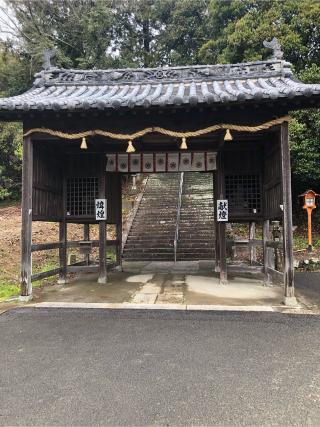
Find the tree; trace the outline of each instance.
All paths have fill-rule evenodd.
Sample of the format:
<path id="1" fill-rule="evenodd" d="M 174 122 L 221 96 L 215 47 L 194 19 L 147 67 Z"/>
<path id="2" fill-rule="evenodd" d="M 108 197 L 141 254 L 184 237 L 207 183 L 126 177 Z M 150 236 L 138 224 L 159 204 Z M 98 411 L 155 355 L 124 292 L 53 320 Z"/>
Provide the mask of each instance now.
<path id="1" fill-rule="evenodd" d="M 0 201 L 10 198 L 18 198 L 21 190 L 21 169 L 22 147 L 22 128 L 21 124 L 15 123 L 0 123 Z"/>
<path id="2" fill-rule="evenodd" d="M 320 57 L 320 2 L 315 0 L 229 0 L 222 2 L 218 0 L 211 0 L 209 7 L 209 14 L 208 23 L 211 33 L 211 39 L 202 46 L 199 53 L 200 59 L 207 63 L 232 63 L 257 60 L 263 59 L 269 53 L 267 49 L 262 49 L 263 40 L 277 37 L 281 43 L 286 59 L 294 64 L 295 69 L 299 71 L 314 63 L 319 65 Z"/>

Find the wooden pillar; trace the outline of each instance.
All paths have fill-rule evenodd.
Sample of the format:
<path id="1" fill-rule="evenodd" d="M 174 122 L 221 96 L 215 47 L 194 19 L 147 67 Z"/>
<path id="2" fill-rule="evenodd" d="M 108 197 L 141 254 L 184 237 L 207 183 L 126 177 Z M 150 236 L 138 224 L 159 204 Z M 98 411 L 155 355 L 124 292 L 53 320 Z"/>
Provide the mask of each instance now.
<path id="1" fill-rule="evenodd" d="M 59 223 L 59 241 L 61 245 L 59 249 L 59 261 L 60 269 L 58 281 L 58 284 L 64 284 L 68 281 L 66 280 L 67 274 L 67 223 L 65 219 Z"/>
<path id="2" fill-rule="evenodd" d="M 218 190 L 217 188 L 218 184 L 218 173 L 216 170 L 214 174 L 213 193 L 214 194 L 213 201 L 215 222 L 214 227 L 215 225 L 215 272 L 219 272 L 220 270 L 220 248 L 219 243 L 220 239 L 219 234 L 219 228 L 217 218 L 217 202 L 218 196 L 217 198 Z"/>
<path id="3" fill-rule="evenodd" d="M 106 248 L 107 250 L 106 241 L 106 222 L 107 221 L 103 220 L 99 222 L 99 270 L 98 283 L 105 284 L 107 281 L 107 271 Z M 100 168 L 99 181 L 99 198 L 104 199 L 106 198 L 106 179 L 105 164 L 105 160 L 104 156 L 102 156 Z"/>
<path id="4" fill-rule="evenodd" d="M 270 238 L 270 224 L 269 220 L 264 220 L 263 225 L 263 258 L 264 272 L 265 278 L 264 280 L 265 284 L 270 284 L 270 276 L 268 272 L 268 268 L 270 267 L 270 250 L 267 246 L 267 242 Z"/>
<path id="5" fill-rule="evenodd" d="M 292 219 L 292 206 L 291 183 L 291 176 L 290 153 L 288 138 L 288 122 L 283 122 L 280 127 L 281 166 L 282 180 L 283 210 L 283 241 L 284 263 L 284 303 L 287 305 L 295 305 L 297 304 L 294 293 L 294 278 L 293 255 L 293 242 Z"/>
<path id="6" fill-rule="evenodd" d="M 220 284 L 227 284 L 227 273 L 226 250 L 226 222 L 217 222 L 217 211 L 216 213 L 216 217 L 218 232 L 218 240 L 219 262 Z M 225 199 L 225 175 L 224 170 L 223 151 L 219 151 L 217 154 L 217 199 Z M 222 142 L 221 146 L 223 146 L 223 138 Z M 214 207 L 217 209 L 217 206 Z"/>
<path id="7" fill-rule="evenodd" d="M 90 225 L 88 224 L 83 224 L 83 238 L 85 241 L 89 241 L 90 239 Z M 88 266 L 90 265 L 90 254 L 85 254 L 84 257 L 85 264 Z"/>
<path id="8" fill-rule="evenodd" d="M 256 226 L 255 222 L 251 221 L 250 223 L 249 221 L 249 243 L 256 238 Z M 255 261 L 256 263 L 256 247 L 251 245 L 250 246 L 249 250 L 250 252 L 250 262 L 251 266 Z"/>
<path id="9" fill-rule="evenodd" d="M 59 249 L 59 263 L 60 269 L 58 281 L 58 284 L 65 284 L 67 280 L 67 236 L 66 207 L 67 198 L 66 191 L 66 179 L 65 176 L 63 180 L 62 201 L 62 214 L 61 212 L 62 221 L 59 222 L 59 241 L 61 245 Z"/>
<path id="10" fill-rule="evenodd" d="M 32 254 L 31 250 L 32 240 L 32 197 L 33 175 L 33 142 L 31 137 L 24 137 L 23 142 L 23 156 L 22 179 L 22 217 L 21 240 L 21 299 L 26 300 L 30 300 L 32 297 L 32 285 L 31 281 L 32 269 Z"/>

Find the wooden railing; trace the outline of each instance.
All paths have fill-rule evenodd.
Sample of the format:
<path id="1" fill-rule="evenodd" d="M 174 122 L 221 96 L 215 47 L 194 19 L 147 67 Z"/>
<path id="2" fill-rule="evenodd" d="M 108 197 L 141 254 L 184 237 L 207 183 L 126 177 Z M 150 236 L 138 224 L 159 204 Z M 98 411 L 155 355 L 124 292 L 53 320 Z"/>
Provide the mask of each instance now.
<path id="1" fill-rule="evenodd" d="M 248 239 L 239 239 L 235 240 L 227 240 L 227 247 L 231 248 L 234 247 L 244 247 L 249 249 L 255 247 L 262 247 L 264 250 L 264 254 L 263 265 L 260 264 L 261 268 L 265 275 L 271 277 L 267 281 L 278 282 L 282 282 L 283 280 L 282 262 L 283 252 L 283 244 L 282 240 L 276 241 L 272 240 L 268 240 L 264 242 L 263 240 L 255 239 L 250 240 Z M 258 265 L 257 263 L 254 264 Z"/>
<path id="2" fill-rule="evenodd" d="M 174 247 L 174 260 L 175 264 L 177 260 L 177 248 L 179 237 L 179 230 L 180 220 L 181 206 L 182 196 L 183 186 L 184 176 L 184 172 L 181 172 L 180 177 L 179 192 L 178 197 L 177 210 L 177 214 L 175 228 Z"/>
<path id="3" fill-rule="evenodd" d="M 85 261 L 81 261 L 73 264 L 67 265 L 67 273 L 84 272 L 93 272 L 98 271 L 98 265 L 86 265 Z M 59 249 L 63 247 L 64 242 L 54 242 L 52 243 L 48 243 L 32 244 L 31 251 L 34 252 L 55 249 Z M 35 281 L 54 276 L 60 273 L 61 269 L 62 268 L 59 267 L 46 271 L 36 273 L 31 275 L 31 281 Z M 67 241 L 67 248 L 80 248 L 82 240 L 78 240 L 76 241 Z M 107 246 L 115 246 L 119 243 L 117 239 L 113 240 L 107 240 L 106 243 Z M 99 240 L 90 240 L 92 247 L 99 247 Z"/>

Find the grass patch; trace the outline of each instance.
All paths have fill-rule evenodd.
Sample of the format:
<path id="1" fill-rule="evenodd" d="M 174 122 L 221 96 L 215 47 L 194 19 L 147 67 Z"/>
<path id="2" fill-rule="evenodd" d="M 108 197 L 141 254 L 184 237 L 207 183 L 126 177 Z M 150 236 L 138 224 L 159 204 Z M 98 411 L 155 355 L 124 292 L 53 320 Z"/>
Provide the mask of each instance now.
<path id="1" fill-rule="evenodd" d="M 113 262 L 116 262 L 116 258 L 117 258 L 115 251 L 107 251 L 107 259 Z"/>
<path id="2" fill-rule="evenodd" d="M 20 293 L 20 285 L 17 283 L 8 283 L 3 280 L 0 279 L 0 302 L 2 302 L 8 299 L 13 296 L 18 296 Z M 39 272 L 52 270 L 52 269 L 56 268 L 56 264 L 52 261 L 48 261 L 46 264 L 42 264 L 42 265 L 35 269 L 34 273 Z M 45 278 L 47 279 L 43 279 L 32 282 L 33 289 L 34 288 L 39 287 L 48 282 L 48 281 L 53 278 Z"/>
<path id="3" fill-rule="evenodd" d="M 18 285 L 7 283 L 0 283 L 0 302 L 4 301 L 13 296 L 18 295 L 20 291 L 20 287 Z"/>

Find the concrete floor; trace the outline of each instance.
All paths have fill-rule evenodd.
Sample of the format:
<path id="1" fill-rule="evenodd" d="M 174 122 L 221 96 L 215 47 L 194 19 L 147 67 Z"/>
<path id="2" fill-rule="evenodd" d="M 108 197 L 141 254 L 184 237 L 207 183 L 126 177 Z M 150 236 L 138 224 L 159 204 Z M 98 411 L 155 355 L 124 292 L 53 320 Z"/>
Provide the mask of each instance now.
<path id="1" fill-rule="evenodd" d="M 212 272 L 212 264 L 184 263 L 133 263 L 124 266 L 124 272 L 114 271 L 109 272 L 107 284 L 103 285 L 97 283 L 97 276 L 93 274 L 83 274 L 73 278 L 65 285 L 48 285 L 34 290 L 34 296 L 33 303 L 54 302 L 85 303 L 119 303 L 162 305 L 169 304 L 186 305 L 262 306 L 278 306 L 282 303 L 283 295 L 283 290 L 281 286 L 264 286 L 263 281 L 247 277 L 238 277 L 234 275 L 229 275 L 229 284 L 220 286 L 218 275 Z"/>

